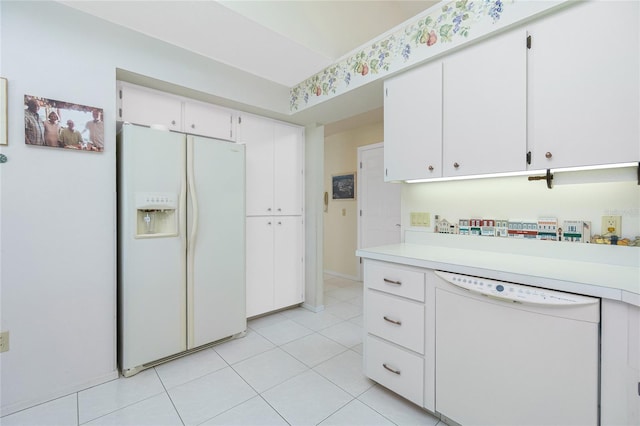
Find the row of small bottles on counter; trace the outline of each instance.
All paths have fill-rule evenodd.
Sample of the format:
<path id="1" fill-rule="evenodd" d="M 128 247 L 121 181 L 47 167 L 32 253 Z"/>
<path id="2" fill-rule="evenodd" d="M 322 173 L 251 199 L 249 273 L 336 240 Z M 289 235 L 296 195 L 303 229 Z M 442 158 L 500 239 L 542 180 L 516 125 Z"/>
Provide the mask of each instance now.
<path id="1" fill-rule="evenodd" d="M 619 236 L 620 229 L 603 229 L 602 234 L 591 235 L 591 221 L 573 220 L 565 220 L 560 227 L 557 218 L 545 217 L 534 220 L 526 220 L 474 219 L 459 219 L 457 223 L 453 223 L 436 215 L 435 233 L 452 234 L 515 238 L 584 243 L 609 244 L 613 245 L 634 246 L 640 247 L 640 235 L 632 239 Z"/>

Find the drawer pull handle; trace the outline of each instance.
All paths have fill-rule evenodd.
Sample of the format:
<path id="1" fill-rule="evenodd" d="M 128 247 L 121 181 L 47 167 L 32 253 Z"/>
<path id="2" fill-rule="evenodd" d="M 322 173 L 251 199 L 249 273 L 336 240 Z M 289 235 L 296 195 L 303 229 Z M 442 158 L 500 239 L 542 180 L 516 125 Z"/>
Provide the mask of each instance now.
<path id="1" fill-rule="evenodd" d="M 401 321 L 398 321 L 390 319 L 386 316 L 383 316 L 383 319 L 386 321 L 396 325 L 402 325 Z"/>
<path id="2" fill-rule="evenodd" d="M 393 284 L 397 285 L 401 285 L 402 283 L 399 281 L 390 280 L 386 278 L 383 279 L 385 283 Z"/>
<path id="3" fill-rule="evenodd" d="M 399 375 L 401 374 L 400 370 L 396 370 L 390 367 L 385 363 L 382 364 L 385 369 L 395 374 Z"/>

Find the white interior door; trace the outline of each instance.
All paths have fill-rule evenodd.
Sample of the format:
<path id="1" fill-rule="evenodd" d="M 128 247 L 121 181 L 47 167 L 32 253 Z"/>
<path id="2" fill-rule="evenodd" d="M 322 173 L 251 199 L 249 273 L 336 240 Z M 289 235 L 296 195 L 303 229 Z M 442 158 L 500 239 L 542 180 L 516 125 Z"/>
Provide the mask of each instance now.
<path id="1" fill-rule="evenodd" d="M 383 143 L 358 148 L 358 156 L 360 175 L 358 179 L 358 248 L 362 248 L 399 243 L 401 239 L 401 185 L 384 182 L 384 156 Z M 362 267 L 359 275 L 362 276 Z"/>

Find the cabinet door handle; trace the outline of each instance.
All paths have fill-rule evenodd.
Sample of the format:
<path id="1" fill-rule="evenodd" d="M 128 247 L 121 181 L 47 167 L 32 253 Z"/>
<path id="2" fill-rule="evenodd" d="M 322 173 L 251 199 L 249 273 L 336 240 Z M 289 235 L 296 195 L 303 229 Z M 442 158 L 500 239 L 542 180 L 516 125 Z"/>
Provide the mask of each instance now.
<path id="1" fill-rule="evenodd" d="M 456 169 L 460 167 L 459 163 L 455 162 L 453 165 L 455 169 L 456 167 Z"/>
<path id="2" fill-rule="evenodd" d="M 171 122 L 172 125 L 175 125 L 176 123 L 175 119 L 174 121 L 173 119 Z"/>
<path id="3" fill-rule="evenodd" d="M 435 168 L 431 165 L 429 165 L 428 168 L 429 171 L 433 171 L 434 169 Z"/>
<path id="4" fill-rule="evenodd" d="M 269 211 L 269 212 L 273 210 L 270 208 L 268 208 L 267 211 Z"/>
<path id="5" fill-rule="evenodd" d="M 401 371 L 400 370 L 396 370 L 390 367 L 385 363 L 383 363 L 382 366 L 387 370 L 395 374 L 400 375 L 401 373 Z"/>
<path id="6" fill-rule="evenodd" d="M 192 124 L 191 127 L 193 129 L 195 129 L 195 124 Z"/>
<path id="7" fill-rule="evenodd" d="M 552 157 L 552 153 L 550 152 L 546 152 L 545 156 L 547 159 L 551 159 Z"/>
<path id="8" fill-rule="evenodd" d="M 396 325 L 402 325 L 402 322 L 400 321 L 393 320 L 387 317 L 388 316 L 383 316 L 383 319 L 386 321 Z"/>
<path id="9" fill-rule="evenodd" d="M 383 279 L 385 283 L 387 283 L 397 285 L 401 285 L 403 284 L 399 281 L 390 280 L 385 278 Z"/>

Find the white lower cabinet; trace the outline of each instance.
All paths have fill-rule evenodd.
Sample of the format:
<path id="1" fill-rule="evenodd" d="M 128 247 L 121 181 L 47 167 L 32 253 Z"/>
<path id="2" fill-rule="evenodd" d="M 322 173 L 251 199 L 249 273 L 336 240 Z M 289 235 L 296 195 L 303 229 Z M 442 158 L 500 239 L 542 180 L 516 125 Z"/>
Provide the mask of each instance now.
<path id="1" fill-rule="evenodd" d="M 366 376 L 407 399 L 431 411 L 435 410 L 435 382 L 433 302 L 434 288 L 429 277 L 432 272 L 411 267 L 365 259 L 364 276 L 365 291 L 364 298 L 364 325 L 366 335 L 364 346 L 364 370 Z"/>
<path id="2" fill-rule="evenodd" d="M 601 340 L 601 426 L 620 425 L 640 425 L 640 307 L 622 302 L 602 299 L 602 308 Z"/>
<path id="3" fill-rule="evenodd" d="M 424 304 L 392 296 L 372 290 L 368 290 L 367 294 L 368 312 L 366 326 L 368 332 L 409 349 L 420 354 L 424 354 Z"/>
<path id="4" fill-rule="evenodd" d="M 422 357 L 387 342 L 368 333 L 365 343 L 366 347 L 365 366 L 365 373 L 368 377 L 418 405 L 422 406 L 424 397 L 423 391 L 424 377 L 424 361 Z"/>
<path id="5" fill-rule="evenodd" d="M 303 274 L 303 224 L 301 216 L 258 216 L 246 218 L 246 280 L 247 292 L 246 311 L 247 317 L 251 317 L 300 303 L 304 301 Z"/>
<path id="6" fill-rule="evenodd" d="M 364 372 L 366 376 L 412 402 L 435 413 L 436 386 L 435 379 L 435 285 L 436 277 L 433 270 L 368 259 L 364 259 L 364 365 Z M 601 299 L 600 393 L 600 422 L 601 426 L 640 425 L 640 307 L 621 301 Z"/>

